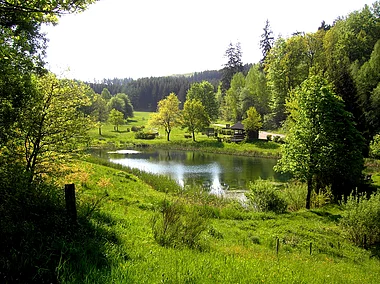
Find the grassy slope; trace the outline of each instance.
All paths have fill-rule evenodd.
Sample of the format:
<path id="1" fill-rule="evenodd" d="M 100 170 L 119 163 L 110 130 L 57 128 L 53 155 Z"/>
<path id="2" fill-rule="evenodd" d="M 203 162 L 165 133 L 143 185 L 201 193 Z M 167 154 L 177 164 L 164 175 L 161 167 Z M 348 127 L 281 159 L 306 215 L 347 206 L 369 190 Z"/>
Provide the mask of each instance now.
<path id="1" fill-rule="evenodd" d="M 77 183 L 78 193 L 80 200 L 94 202 L 101 199 L 100 204 L 90 217 L 90 222 L 101 232 L 105 232 L 113 238 L 106 238 L 103 244 L 104 258 L 101 263 L 86 262 L 86 257 L 79 259 L 67 259 L 58 270 L 64 282 L 77 283 L 263 283 L 377 283 L 380 276 L 379 261 L 376 257 L 371 258 L 369 252 L 353 246 L 346 240 L 338 225 L 337 221 L 342 213 L 337 207 L 279 215 L 248 212 L 237 205 L 211 199 L 189 199 L 189 205 L 212 213 L 209 222 L 208 231 L 202 235 L 202 250 L 165 248 L 158 245 L 153 238 L 150 219 L 158 212 L 160 202 L 166 199 L 176 199 L 175 194 L 158 192 L 134 175 L 116 169 L 83 162 L 81 165 L 90 176 L 83 174 L 74 175 L 69 181 Z M 276 237 L 280 238 L 280 248 L 277 256 L 276 252 Z M 309 255 L 310 243 L 313 242 L 313 254 Z M 88 251 L 86 245 L 80 249 Z"/>

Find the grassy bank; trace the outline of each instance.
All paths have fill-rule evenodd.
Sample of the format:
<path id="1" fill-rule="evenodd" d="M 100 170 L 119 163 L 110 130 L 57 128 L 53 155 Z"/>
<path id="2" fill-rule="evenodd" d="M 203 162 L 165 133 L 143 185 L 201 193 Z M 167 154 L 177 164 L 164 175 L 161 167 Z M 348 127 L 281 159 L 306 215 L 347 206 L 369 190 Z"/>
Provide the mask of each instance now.
<path id="1" fill-rule="evenodd" d="M 257 213 L 243 208 L 237 203 L 202 194 L 196 191 L 189 193 L 181 193 L 175 185 L 168 183 L 158 191 L 145 182 L 152 178 L 120 169 L 84 162 L 79 165 L 77 173 L 68 178 L 65 182 L 75 182 L 82 207 L 88 207 L 85 220 L 95 228 L 95 233 L 88 236 L 88 242 L 79 243 L 81 247 L 69 244 L 57 268 L 59 279 L 65 283 L 259 283 L 377 283 L 380 276 L 379 259 L 369 251 L 356 247 L 349 242 L 339 225 L 339 220 L 343 212 L 340 207 L 334 206 L 319 209 L 281 214 L 267 213 Z M 164 202 L 182 205 L 180 214 L 189 216 L 193 213 L 204 221 L 204 228 L 194 246 L 168 245 L 162 247 L 156 239 L 152 224 L 154 219 L 162 216 Z M 100 243 L 91 240 L 102 239 Z M 81 251 L 80 259 L 76 254 Z M 94 204 L 93 208 L 85 204 Z"/>
<path id="2" fill-rule="evenodd" d="M 280 145 L 274 142 L 258 141 L 247 143 L 233 143 L 221 142 L 214 138 L 200 133 L 196 134 L 196 143 L 190 138 L 185 138 L 186 130 L 179 128 L 174 128 L 170 135 L 170 141 L 167 141 L 165 130 L 159 130 L 159 136 L 151 140 L 135 138 L 135 129 L 140 129 L 143 131 L 150 131 L 148 121 L 151 113 L 147 112 L 135 112 L 135 117 L 129 120 L 127 124 L 119 127 L 119 131 L 115 131 L 112 125 L 107 124 L 102 127 L 102 135 L 99 135 L 97 128 L 90 130 L 91 144 L 93 147 L 120 148 L 145 147 L 154 147 L 163 149 L 167 148 L 179 150 L 197 150 L 201 149 L 206 152 L 253 156 L 260 157 L 279 157 L 280 153 Z M 220 135 L 221 139 L 225 136 Z"/>

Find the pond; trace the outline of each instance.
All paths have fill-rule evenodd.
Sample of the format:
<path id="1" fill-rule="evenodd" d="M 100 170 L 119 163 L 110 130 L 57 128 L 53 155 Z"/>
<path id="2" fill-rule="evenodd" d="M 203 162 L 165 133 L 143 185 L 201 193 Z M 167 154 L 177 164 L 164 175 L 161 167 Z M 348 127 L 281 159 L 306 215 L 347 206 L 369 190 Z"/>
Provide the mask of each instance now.
<path id="1" fill-rule="evenodd" d="M 111 152 L 99 151 L 92 153 L 95 155 L 102 158 L 108 159 L 110 162 L 152 173 L 167 175 L 176 180 L 181 186 L 196 185 L 209 188 L 211 193 L 218 194 L 223 193 L 226 189 L 233 190 L 243 190 L 247 188 L 248 182 L 260 179 L 270 179 L 276 181 L 286 181 L 290 177 L 274 172 L 273 168 L 277 161 L 276 159 L 239 156 L 220 154 L 206 153 L 198 151 L 151 150 L 146 151 L 124 150 Z"/>

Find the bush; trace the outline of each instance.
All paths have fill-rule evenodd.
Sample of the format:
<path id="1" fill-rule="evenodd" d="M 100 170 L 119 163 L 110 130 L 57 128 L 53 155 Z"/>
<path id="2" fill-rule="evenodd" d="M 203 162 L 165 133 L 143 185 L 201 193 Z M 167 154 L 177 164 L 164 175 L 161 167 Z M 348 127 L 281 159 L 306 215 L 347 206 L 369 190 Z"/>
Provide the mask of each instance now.
<path id="1" fill-rule="evenodd" d="M 250 183 L 250 187 L 251 193 L 247 194 L 247 196 L 252 204 L 258 211 L 265 212 L 271 211 L 277 213 L 284 213 L 287 209 L 287 202 L 282 196 L 280 192 L 273 183 L 268 181 L 262 180 L 258 180 Z"/>
<path id="2" fill-rule="evenodd" d="M 332 192 L 330 187 L 327 187 L 323 189 L 320 189 L 318 193 L 314 191 L 312 192 L 311 199 L 311 207 L 314 208 L 319 208 L 330 203 L 333 198 Z"/>
<path id="3" fill-rule="evenodd" d="M 142 125 L 141 127 L 136 126 L 132 126 L 131 129 L 131 131 L 136 132 L 138 132 L 142 130 L 143 129 Z"/>
<path id="4" fill-rule="evenodd" d="M 156 135 L 155 133 L 149 133 L 149 132 L 147 133 L 142 131 L 138 131 L 140 132 L 135 133 L 135 139 L 141 139 L 150 140 L 155 139 Z"/>
<path id="5" fill-rule="evenodd" d="M 284 199 L 288 204 L 288 210 L 293 211 L 297 211 L 305 207 L 306 204 L 307 188 L 306 184 L 298 182 L 291 182 L 286 184 L 285 185 L 282 194 Z"/>
<path id="6" fill-rule="evenodd" d="M 267 135 L 267 137 L 266 135 L 267 141 L 272 141 L 272 135 Z"/>
<path id="7" fill-rule="evenodd" d="M 367 198 L 361 194 L 356 196 L 350 195 L 345 203 L 343 204 L 346 210 L 341 220 L 341 224 L 348 234 L 350 239 L 357 245 L 368 246 L 380 242 L 380 191 L 378 191 Z"/>
<path id="8" fill-rule="evenodd" d="M 191 248 L 200 248 L 200 236 L 207 228 L 207 224 L 206 219 L 195 210 L 186 209 L 186 207 L 181 202 L 171 202 L 165 199 L 162 203 L 160 210 L 160 214 L 156 214 L 152 219 L 152 229 L 155 240 L 162 246 L 171 247 L 181 247 L 185 246 Z"/>
<path id="9" fill-rule="evenodd" d="M 380 135 L 378 134 L 374 136 L 373 140 L 370 144 L 370 154 L 369 152 L 370 157 L 378 159 L 380 158 Z"/>

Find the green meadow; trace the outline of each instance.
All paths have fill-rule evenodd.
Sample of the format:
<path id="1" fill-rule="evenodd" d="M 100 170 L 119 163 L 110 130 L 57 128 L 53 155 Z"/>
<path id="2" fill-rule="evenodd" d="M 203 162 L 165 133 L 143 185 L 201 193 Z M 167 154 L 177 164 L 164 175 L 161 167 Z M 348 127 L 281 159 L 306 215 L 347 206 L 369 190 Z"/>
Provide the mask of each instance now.
<path id="1" fill-rule="evenodd" d="M 97 127 L 90 129 L 91 145 L 95 147 L 116 148 L 126 148 L 146 146 L 161 148 L 166 148 L 182 150 L 196 150 L 200 149 L 205 152 L 222 153 L 238 155 L 269 157 L 279 157 L 280 153 L 280 144 L 270 141 L 259 141 L 243 143 L 234 143 L 220 142 L 214 137 L 210 137 L 201 133 L 196 133 L 196 139 L 195 143 L 191 138 L 185 138 L 186 130 L 178 127 L 173 128 L 170 137 L 169 143 L 166 138 L 166 134 L 164 129 L 152 129 L 148 124 L 149 118 L 152 112 L 134 112 L 134 117 L 128 120 L 126 124 L 119 126 L 119 131 L 115 131 L 113 125 L 107 124 L 102 127 L 102 135 L 99 135 Z M 138 131 L 149 132 L 154 130 L 159 132 L 159 136 L 154 139 L 136 139 L 135 136 Z M 214 124 L 218 126 L 210 125 L 215 129 L 223 128 L 219 125 L 226 125 L 225 121 L 218 121 Z M 229 135 L 218 134 L 218 136 L 223 139 L 229 137 Z M 133 129 L 139 129 L 137 132 Z"/>
<path id="2" fill-rule="evenodd" d="M 306 191 L 305 185 L 295 182 L 283 184 L 258 181 L 257 186 L 261 193 L 251 202 L 242 204 L 235 200 L 214 196 L 200 188 L 180 188 L 176 182 L 165 176 L 159 176 L 120 166 L 88 156 L 82 156 L 70 164 L 62 165 L 65 174 L 31 189 L 26 186 L 16 177 L 8 182 L 20 188 L 15 197 L 7 198 L 1 209 L 5 240 L 0 259 L 4 271 L 0 271 L 0 276 L 9 283 L 353 283 L 377 283 L 380 276 L 379 263 L 379 250 L 377 244 L 362 245 L 353 241 L 352 232 L 343 225 L 348 212 L 343 204 L 331 204 L 329 195 L 319 194 L 312 197 L 312 209 L 304 210 Z M 203 151 L 243 155 L 278 157 L 280 144 L 273 142 L 262 141 L 240 144 L 221 142 L 198 133 L 196 142 L 184 137 L 185 130 L 175 128 L 168 143 L 162 130 L 159 137 L 153 140 L 136 139 L 131 127 L 147 126 L 150 113 L 136 112 L 134 118 L 116 132 L 111 125 L 102 126 L 103 135 L 99 136 L 97 128 L 90 130 L 92 147 L 117 148 L 149 147 L 181 149 L 199 149 Z M 62 188 L 69 183 L 75 183 L 76 190 L 78 219 L 74 223 L 66 213 L 64 196 Z M 379 163 L 375 160 L 367 160 L 367 172 L 372 174 L 375 185 L 379 184 Z M 257 205 L 264 206 L 267 210 L 257 210 Z"/>
<path id="3" fill-rule="evenodd" d="M 92 161 L 78 163 L 76 173 L 66 178 L 65 182 L 74 182 L 77 186 L 77 194 L 80 201 L 79 212 L 79 224 L 83 224 L 87 237 L 67 244 L 63 242 L 65 253 L 57 268 L 59 279 L 62 283 L 377 283 L 380 276 L 378 253 L 351 244 L 339 221 L 345 213 L 341 206 L 335 205 L 327 205 L 307 211 L 303 209 L 293 212 L 288 211 L 282 214 L 257 212 L 234 201 L 214 197 L 195 189 L 184 192 L 173 182 L 163 177 L 153 176 L 117 166 L 101 165 Z M 156 229 L 170 223 L 177 217 L 181 218 L 189 236 L 200 226 L 202 231 L 192 240 L 184 240 L 180 230 L 168 226 L 166 233 Z M 171 218 L 162 218 L 165 214 L 165 204 L 178 207 Z M 174 232 L 182 236 L 177 240 L 175 236 L 163 242 L 156 235 L 169 235 Z"/>

